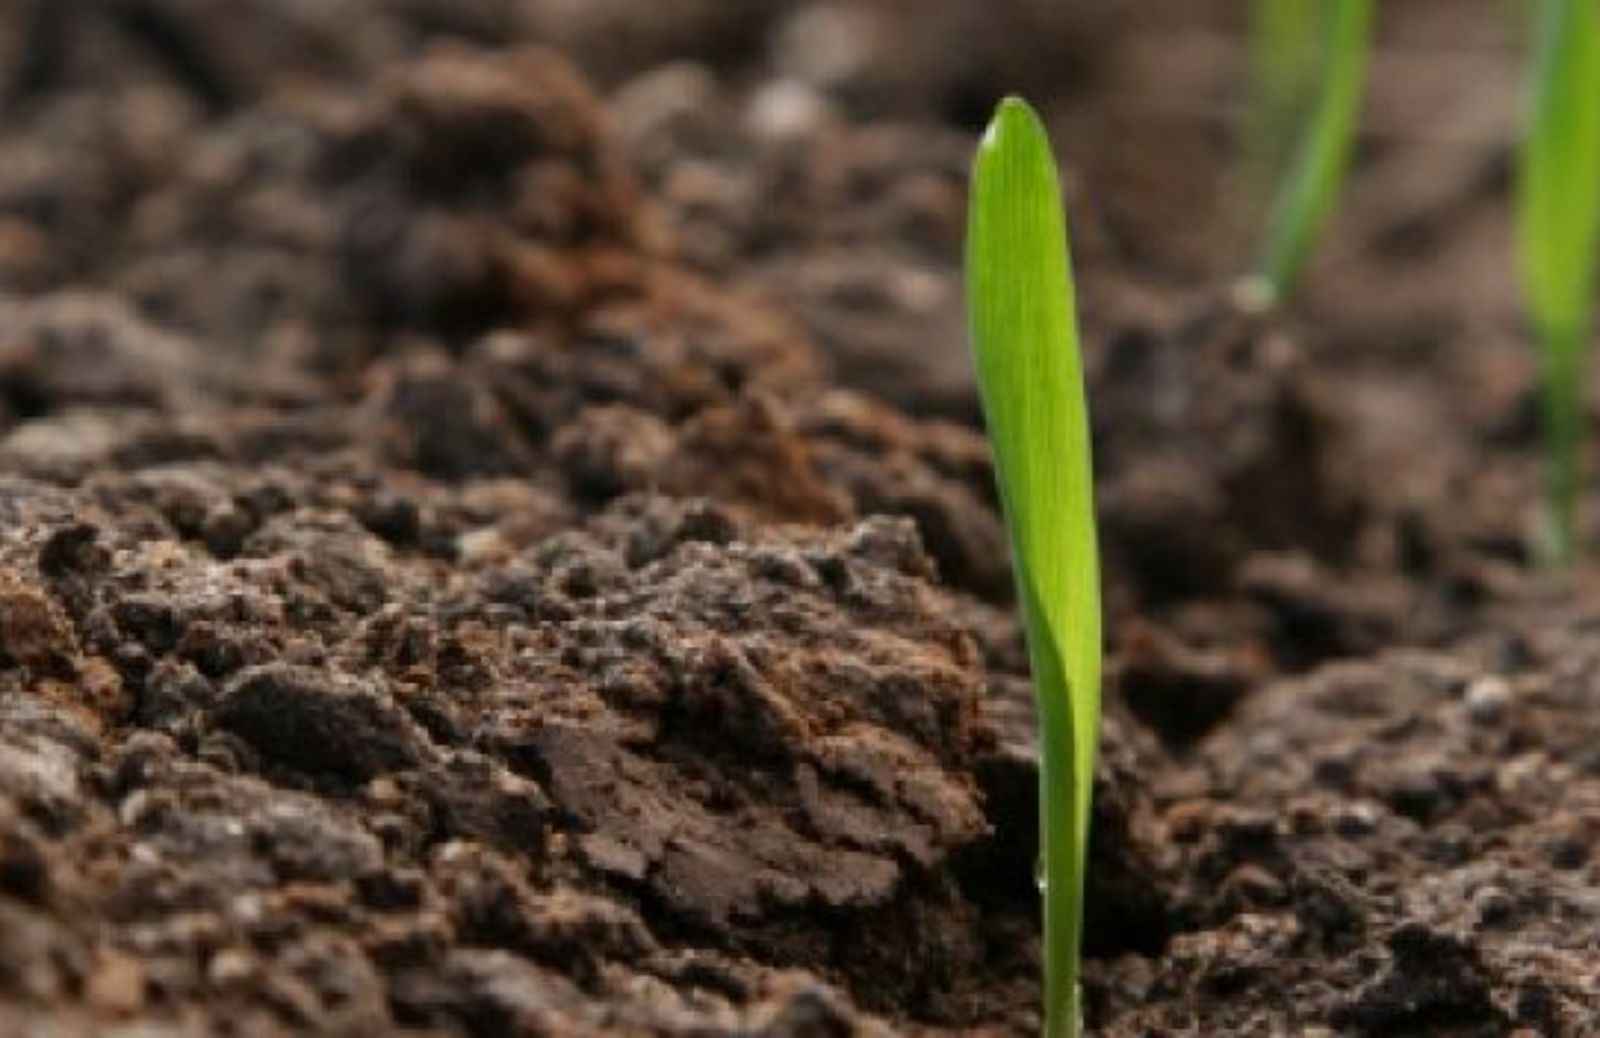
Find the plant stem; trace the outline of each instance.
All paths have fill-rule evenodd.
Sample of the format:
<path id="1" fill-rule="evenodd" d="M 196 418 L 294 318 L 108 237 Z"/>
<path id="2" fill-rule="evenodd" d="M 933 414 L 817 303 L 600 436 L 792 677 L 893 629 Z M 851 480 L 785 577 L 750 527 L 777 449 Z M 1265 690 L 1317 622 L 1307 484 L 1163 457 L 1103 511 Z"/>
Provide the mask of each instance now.
<path id="1" fill-rule="evenodd" d="M 1542 330 L 1539 336 L 1542 356 L 1542 387 L 1547 474 L 1546 487 L 1548 497 L 1546 549 L 1550 563 L 1564 567 L 1574 562 L 1577 552 L 1583 410 L 1581 379 L 1583 373 L 1587 328 Z"/>
<path id="2" fill-rule="evenodd" d="M 1045 1038 L 1077 1038 L 1081 1031 L 1080 966 L 1082 923 L 1082 881 L 1084 862 L 1080 860 L 1079 819 L 1074 738 L 1069 706 L 1042 697 L 1039 703 L 1040 737 L 1040 761 L 1039 780 L 1041 843 L 1043 862 L 1043 928 L 1045 1007 Z"/>
<path id="3" fill-rule="evenodd" d="M 1363 84 L 1373 9 L 1372 0 L 1327 0 L 1330 23 L 1319 91 L 1307 130 L 1287 179 L 1273 206 L 1266 240 L 1250 280 L 1253 294 L 1260 295 L 1268 305 L 1276 305 L 1290 292 L 1312 242 L 1331 213 L 1352 150 Z"/>
<path id="4" fill-rule="evenodd" d="M 1315 80 L 1322 21 L 1320 7 L 1304 0 L 1251 0 L 1249 46 L 1250 73 L 1244 128 L 1244 186 L 1253 200 L 1270 197 L 1295 146 Z"/>
<path id="5" fill-rule="evenodd" d="M 1519 154 L 1517 189 L 1520 280 L 1541 356 L 1548 532 L 1544 545 L 1548 562 L 1568 566 L 1577 558 L 1583 411 L 1582 386 L 1592 325 L 1593 293 L 1600 256 L 1600 11 L 1592 0 L 1543 0 L 1533 55 L 1531 102 L 1526 133 Z"/>

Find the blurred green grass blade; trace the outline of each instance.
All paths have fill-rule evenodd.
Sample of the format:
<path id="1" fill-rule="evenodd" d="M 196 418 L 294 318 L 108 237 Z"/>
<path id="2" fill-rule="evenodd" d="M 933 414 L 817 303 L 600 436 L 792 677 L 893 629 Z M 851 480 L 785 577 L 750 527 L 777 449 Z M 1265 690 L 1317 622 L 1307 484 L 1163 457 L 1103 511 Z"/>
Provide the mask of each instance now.
<path id="1" fill-rule="evenodd" d="M 1597 247 L 1600 243 L 1600 11 L 1595 0 L 1543 0 L 1539 12 L 1529 122 L 1519 157 L 1517 192 L 1520 276 L 1526 303 L 1542 357 L 1551 551 L 1557 562 L 1571 561 L 1576 550 L 1583 379 L 1596 280 Z"/>
<path id="2" fill-rule="evenodd" d="M 1323 8 L 1320 0 L 1251 0 L 1249 30 L 1249 79 L 1244 126 L 1243 154 L 1246 186 L 1253 198 L 1267 195 L 1278 181 L 1291 153 L 1315 82 L 1316 64 L 1323 32 Z"/>
<path id="3" fill-rule="evenodd" d="M 1045 885 L 1046 1018 L 1049 1035 L 1076 1034 L 1078 955 L 1082 923 L 1082 886 L 1099 715 L 1101 651 L 1099 581 L 1088 420 L 1059 179 L 1046 132 L 1032 109 L 1014 97 L 1002 103 L 978 152 L 973 175 L 966 256 L 969 315 L 977 369 L 999 487 L 1011 539 L 1040 720 L 1041 840 Z"/>
<path id="4" fill-rule="evenodd" d="M 1309 250 L 1331 214 L 1352 153 L 1364 83 L 1374 7 L 1373 0 L 1317 0 L 1327 33 L 1317 94 L 1305 131 L 1273 204 L 1264 241 L 1251 278 L 1252 288 L 1269 306 L 1279 303 L 1292 291 Z"/>

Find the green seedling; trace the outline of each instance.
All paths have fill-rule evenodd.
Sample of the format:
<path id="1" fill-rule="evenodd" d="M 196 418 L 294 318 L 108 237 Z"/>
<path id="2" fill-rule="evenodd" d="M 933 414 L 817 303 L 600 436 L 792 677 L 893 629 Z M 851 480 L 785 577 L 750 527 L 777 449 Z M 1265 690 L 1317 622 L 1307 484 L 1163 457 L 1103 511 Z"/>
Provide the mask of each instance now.
<path id="1" fill-rule="evenodd" d="M 1060 183 L 1046 131 L 1028 104 L 1012 97 L 1001 104 L 976 155 L 970 202 L 966 262 L 969 317 L 979 383 L 1004 515 L 1008 527 L 1038 711 L 1040 752 L 1040 823 L 1046 1037 L 1076 1036 L 1080 1030 L 1079 967 L 1090 806 L 1100 712 L 1101 616 L 1089 428 Z"/>
<path id="2" fill-rule="evenodd" d="M 1323 33 L 1322 14 L 1319 4 L 1305 0 L 1251 0 L 1248 44 L 1249 86 L 1244 124 L 1243 158 L 1246 190 L 1253 199 L 1271 194 L 1291 155 L 1315 84 L 1316 65 Z"/>
<path id="3" fill-rule="evenodd" d="M 1594 0 L 1544 0 L 1539 8 L 1530 116 L 1519 156 L 1517 186 L 1518 230 L 1521 282 L 1530 318 L 1541 351 L 1549 529 L 1548 552 L 1556 563 L 1570 563 L 1576 553 L 1584 362 L 1591 329 L 1591 312 L 1600 228 L 1600 10 Z"/>
<path id="4" fill-rule="evenodd" d="M 1245 279 L 1242 295 L 1252 306 L 1264 308 L 1276 306 L 1291 293 L 1311 247 L 1333 210 L 1351 155 L 1359 114 L 1373 14 L 1373 0 L 1263 0 L 1257 10 L 1276 7 L 1315 7 L 1324 39 L 1320 72 L 1308 120 L 1273 201 L 1265 236 L 1250 276 Z M 1283 30 L 1259 24 L 1252 30 L 1262 35 Z M 1271 42 L 1253 44 L 1253 50 L 1263 51 Z"/>

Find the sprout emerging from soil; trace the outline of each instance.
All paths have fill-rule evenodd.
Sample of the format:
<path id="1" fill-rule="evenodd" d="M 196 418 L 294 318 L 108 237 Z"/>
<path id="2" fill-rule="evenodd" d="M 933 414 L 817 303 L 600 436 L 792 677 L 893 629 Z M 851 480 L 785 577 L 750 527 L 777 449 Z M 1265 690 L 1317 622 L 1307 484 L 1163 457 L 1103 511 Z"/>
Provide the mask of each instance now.
<path id="1" fill-rule="evenodd" d="M 1039 718 L 1045 1020 L 1046 1038 L 1077 1035 L 1080 1029 L 1079 966 L 1090 802 L 1100 713 L 1101 615 L 1089 427 L 1060 184 L 1046 131 L 1028 104 L 1012 97 L 1001 104 L 978 151 L 973 174 L 966 253 L 969 318 L 979 381 L 1001 500 L 1010 536 Z"/>
<path id="2" fill-rule="evenodd" d="M 1543 403 L 1547 461 L 1549 551 L 1554 562 L 1571 563 L 1576 547 L 1584 358 L 1591 328 L 1591 298 L 1596 278 L 1597 245 L 1600 241 L 1600 11 L 1594 0 L 1544 0 L 1540 8 L 1529 121 L 1519 160 L 1517 203 L 1521 282 L 1542 357 Z"/>
<path id="3" fill-rule="evenodd" d="M 1269 216 L 1267 230 L 1252 272 L 1241 285 L 1240 297 L 1251 309 L 1277 306 L 1292 291 L 1309 250 L 1331 214 L 1350 159 L 1359 114 L 1373 13 L 1373 0 L 1330 0 L 1312 5 L 1305 0 L 1260 0 L 1255 9 L 1252 48 L 1259 66 L 1266 51 L 1293 41 L 1286 38 L 1303 32 L 1304 15 L 1294 18 L 1286 12 L 1269 19 L 1263 15 L 1278 8 L 1315 8 L 1323 42 L 1320 74 L 1302 137 L 1285 170 Z M 1284 83 L 1261 81 L 1258 89 L 1284 88 Z M 1266 100 L 1256 101 L 1258 110 L 1272 110 Z"/>

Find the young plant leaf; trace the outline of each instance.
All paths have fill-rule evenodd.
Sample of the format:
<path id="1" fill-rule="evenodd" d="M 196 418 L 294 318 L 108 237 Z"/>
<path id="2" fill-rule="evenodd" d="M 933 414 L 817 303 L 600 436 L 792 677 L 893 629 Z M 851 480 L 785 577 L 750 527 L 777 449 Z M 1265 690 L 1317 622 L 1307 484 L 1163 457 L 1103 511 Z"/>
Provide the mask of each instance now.
<path id="1" fill-rule="evenodd" d="M 1100 713 L 1101 615 L 1089 428 L 1060 184 L 1046 131 L 1028 104 L 1012 97 L 1002 102 L 978 151 L 973 174 L 966 257 L 969 317 L 979 382 L 1025 625 L 1040 726 L 1040 815 L 1043 870 L 1046 1034 L 1052 1037 L 1079 1033 L 1078 981 L 1089 814 Z"/>
<path id="2" fill-rule="evenodd" d="M 1551 554 L 1556 562 L 1570 563 L 1576 551 L 1583 380 L 1600 243 L 1600 9 L 1594 0 L 1543 0 L 1539 11 L 1530 120 L 1520 153 L 1517 190 L 1520 273 L 1526 303 L 1541 351 Z"/>
<path id="3" fill-rule="evenodd" d="M 1263 242 L 1251 277 L 1246 280 L 1249 297 L 1270 307 L 1281 302 L 1292 290 L 1311 247 L 1332 212 L 1351 155 L 1359 113 L 1373 13 L 1373 0 L 1318 0 L 1326 37 L 1317 96 L 1304 135 L 1274 202 Z M 1309 4 L 1311 0 L 1277 0 L 1284 4 Z"/>
<path id="4" fill-rule="evenodd" d="M 1252 198 L 1268 198 L 1292 154 L 1316 84 L 1315 74 L 1324 30 L 1322 7 L 1304 0 L 1251 0 L 1249 20 L 1249 80 L 1243 131 L 1244 184 Z"/>

